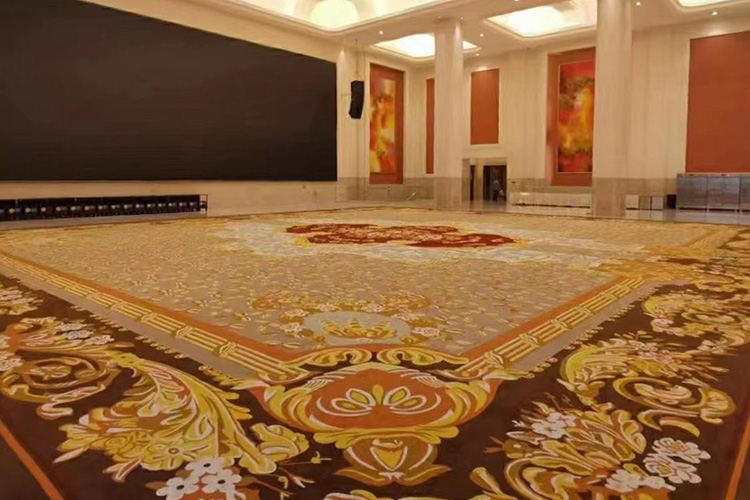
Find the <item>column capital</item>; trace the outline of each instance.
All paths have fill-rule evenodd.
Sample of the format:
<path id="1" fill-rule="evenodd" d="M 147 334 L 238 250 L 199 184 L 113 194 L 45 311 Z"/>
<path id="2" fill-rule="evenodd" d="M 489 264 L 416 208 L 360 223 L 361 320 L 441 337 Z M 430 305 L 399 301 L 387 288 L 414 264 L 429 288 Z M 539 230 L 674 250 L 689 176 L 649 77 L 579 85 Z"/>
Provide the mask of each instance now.
<path id="1" fill-rule="evenodd" d="M 442 16 L 437 18 L 435 22 L 436 25 L 444 25 L 456 23 L 463 24 L 463 22 L 462 18 L 454 16 Z"/>

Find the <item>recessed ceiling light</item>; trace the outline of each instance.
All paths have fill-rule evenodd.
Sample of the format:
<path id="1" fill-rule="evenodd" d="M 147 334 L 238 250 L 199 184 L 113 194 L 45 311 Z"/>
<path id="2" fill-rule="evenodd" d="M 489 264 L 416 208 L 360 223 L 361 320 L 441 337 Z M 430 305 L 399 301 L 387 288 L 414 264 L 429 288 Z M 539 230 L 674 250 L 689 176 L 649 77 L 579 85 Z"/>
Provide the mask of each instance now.
<path id="1" fill-rule="evenodd" d="M 375 44 L 378 47 L 399 53 L 417 59 L 423 59 L 435 56 L 435 37 L 431 34 L 415 34 L 409 36 L 393 40 L 386 41 Z M 464 40 L 463 45 L 464 51 L 472 51 L 478 47 Z"/>
<path id="2" fill-rule="evenodd" d="M 403 14 L 407 11 L 435 5 L 444 0 L 235 0 L 236 3 L 247 4 L 269 13 L 294 19 L 330 31 L 340 31 L 388 16 Z"/>
<path id="3" fill-rule="evenodd" d="M 416 59 L 426 59 L 435 55 L 435 38 L 432 34 L 424 33 L 406 36 L 395 40 L 389 40 L 385 42 L 376 43 L 375 46 L 412 57 Z M 475 50 L 477 46 L 464 40 L 463 45 L 464 51 Z"/>
<path id="4" fill-rule="evenodd" d="M 380 35 L 383 35 L 384 33 L 383 29 L 382 31 L 381 29 L 379 32 Z"/>
<path id="5" fill-rule="evenodd" d="M 309 15 L 309 19 L 312 23 L 327 29 L 337 29 L 346 26 L 357 24 L 361 19 L 359 12 L 356 6 L 348 0 L 323 0 L 315 5 Z"/>
<path id="6" fill-rule="evenodd" d="M 683 7 L 698 7 L 705 6 L 713 4 L 722 3 L 730 0 L 677 0 Z"/>
<path id="7" fill-rule="evenodd" d="M 489 18 L 489 21 L 499 25 L 523 37 L 537 37 L 576 29 L 591 28 L 595 26 L 597 21 L 597 0 L 566 0 L 557 3 L 520 10 L 494 17 Z"/>
<path id="8" fill-rule="evenodd" d="M 718 15 L 718 12 L 717 11 L 713 11 L 711 15 L 714 16 Z"/>
<path id="9" fill-rule="evenodd" d="M 636 6 L 641 6 L 641 2 L 639 0 L 637 3 L 636 1 Z"/>
<path id="10" fill-rule="evenodd" d="M 480 37 L 484 37 L 484 34 L 482 33 L 481 32 Z"/>

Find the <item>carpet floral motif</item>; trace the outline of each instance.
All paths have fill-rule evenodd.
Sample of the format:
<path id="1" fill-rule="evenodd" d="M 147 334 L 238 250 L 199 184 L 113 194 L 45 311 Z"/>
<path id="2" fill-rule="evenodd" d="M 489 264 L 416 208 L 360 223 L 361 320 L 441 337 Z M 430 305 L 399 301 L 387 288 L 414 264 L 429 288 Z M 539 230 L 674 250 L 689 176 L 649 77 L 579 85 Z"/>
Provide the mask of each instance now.
<path id="1" fill-rule="evenodd" d="M 483 491 L 470 500 L 563 500 L 572 499 L 665 500 L 679 498 L 684 486 L 703 483 L 703 466 L 713 458 L 695 439 L 706 439 L 698 424 L 720 426 L 738 410 L 733 396 L 714 386 L 730 372 L 721 363 L 722 358 L 738 356 L 750 339 L 750 275 L 746 258 L 738 254 L 730 258 L 670 262 L 688 275 L 709 276 L 686 288 L 655 293 L 640 304 L 641 312 L 651 318 L 648 330 L 616 331 L 611 338 L 591 342 L 584 337 L 559 363 L 559 389 L 548 395 L 549 401 L 534 400 L 514 422 L 514 428 L 502 438 L 492 437 L 484 453 L 504 456 L 503 476 L 509 487 L 505 489 L 495 472 L 481 466 L 473 470 L 469 478 Z M 393 500 L 363 489 L 327 495 L 326 500 Z M 745 246 L 730 242 L 725 248 L 745 250 Z M 750 232 L 740 235 L 739 243 L 746 240 Z M 600 336 L 595 330 L 588 337 Z M 569 395 L 579 400 L 575 405 Z"/>
<path id="2" fill-rule="evenodd" d="M 18 288 L 12 287 L 5 289 L 0 289 L 0 315 L 9 315 L 18 316 L 28 312 L 34 311 L 39 301 L 38 299 L 24 295 Z"/>
<path id="3" fill-rule="evenodd" d="M 257 310 L 273 310 L 280 311 L 279 316 L 282 330 L 293 338 L 310 339 L 322 345 L 334 344 L 349 341 L 353 343 L 373 342 L 400 343 L 410 345 L 422 344 L 429 340 L 449 340 L 461 334 L 446 327 L 446 320 L 439 316 L 430 315 L 419 311 L 433 304 L 425 297 L 411 293 L 397 293 L 378 297 L 373 300 L 327 301 L 323 302 L 307 296 L 297 296 L 288 292 L 279 292 L 256 299 L 252 305 Z"/>
<path id="4" fill-rule="evenodd" d="M 694 289 L 654 294 L 641 304 L 643 312 L 651 318 L 649 330 L 616 333 L 613 338 L 592 343 L 583 340 L 561 363 L 559 383 L 580 401 L 585 411 L 565 405 L 552 406 L 538 401 L 516 424 L 517 430 L 508 433 L 505 440 L 492 439 L 499 446 L 487 448 L 490 453 L 503 452 L 511 461 L 505 467 L 505 476 L 514 491 L 522 498 L 547 499 L 571 498 L 661 500 L 676 498 L 681 485 L 701 483 L 700 464 L 712 457 L 695 442 L 669 437 L 672 428 L 695 439 L 702 436 L 695 420 L 717 426 L 736 411 L 735 401 L 728 393 L 712 386 L 728 370 L 720 364 L 721 357 L 738 355 L 738 349 L 750 342 L 750 275 L 729 268 L 736 261 L 715 259 L 707 263 L 699 263 L 694 267 L 717 279 L 698 281 Z M 636 413 L 617 408 L 611 397 L 603 397 L 604 390 L 614 390 L 618 396 L 630 402 Z M 644 434 L 645 427 L 664 435 L 650 444 Z"/>
<path id="5" fill-rule="evenodd" d="M 438 224 L 436 220 L 400 221 L 391 213 L 388 219 L 360 213 L 360 220 L 373 226 L 454 227 L 462 234 L 494 234 L 511 238 L 517 243 L 482 247 L 414 247 L 401 240 L 370 244 L 311 244 L 305 238 L 316 235 L 287 233 L 289 226 L 311 226 L 311 222 L 334 223 L 347 220 L 347 212 L 335 212 L 319 222 L 316 215 L 289 214 L 250 218 L 198 220 L 23 231 L 0 233 L 0 257 L 19 258 L 165 308 L 295 354 L 327 345 L 357 342 L 361 326 L 368 331 L 365 341 L 400 342 L 408 336 L 426 338 L 420 345 L 457 354 L 506 332 L 613 279 L 589 267 L 600 260 L 593 252 L 612 256 L 612 247 L 591 239 L 585 240 L 575 234 L 539 232 L 509 228 L 477 219 Z M 397 333 L 371 331 L 372 321 L 383 321 L 364 311 L 353 311 L 348 319 L 342 313 L 330 315 L 336 325 L 330 332 L 319 323 L 311 324 L 314 336 L 284 329 L 297 329 L 279 318 L 285 309 L 258 309 L 252 306 L 257 299 L 283 292 L 315 300 L 321 305 L 336 302 L 378 303 L 381 297 L 396 293 L 420 295 L 431 305 L 412 312 L 433 318 L 440 326 L 428 325 L 421 332 L 392 318 L 388 320 Z M 539 248 L 552 242 L 557 246 L 554 252 Z M 638 248 L 633 242 L 626 250 Z"/>
<path id="6" fill-rule="evenodd" d="M 738 500 L 750 491 L 737 491 L 750 395 L 747 383 L 750 327 L 750 231 L 741 231 L 716 249 L 656 250 L 645 260 L 613 259 L 601 265 L 601 271 L 624 277 L 647 277 L 652 288 L 628 302 L 617 303 L 606 321 L 579 334 L 558 353 L 537 358 L 532 369 L 520 369 L 489 349 L 473 358 L 428 347 L 428 338 L 454 335 L 441 316 L 423 312 L 432 304 L 421 294 L 398 291 L 368 299 L 324 300 L 290 290 L 251 298 L 254 310 L 276 312 L 285 334 L 321 344 L 321 348 L 275 359 L 276 368 L 297 368 L 295 378 L 265 377 L 260 374 L 229 375 L 213 366 L 203 366 L 161 344 L 137 336 L 53 296 L 0 275 L 0 420 L 40 459 L 40 469 L 80 500 L 91 490 L 102 493 L 92 500 L 148 497 L 171 500 L 535 500 L 694 500 L 710 490 L 713 500 Z M 519 350 L 538 344 L 540 339 L 520 332 Z M 227 343 L 214 353 L 221 361 L 237 346 Z M 97 488 L 74 480 L 85 475 Z M 91 474 L 91 464 L 96 464 L 104 474 Z M 416 241 L 399 237 L 388 242 Z M 265 356 L 259 349 L 248 356 Z"/>
<path id="7" fill-rule="evenodd" d="M 294 234 L 311 234 L 306 238 L 307 242 L 315 244 L 368 244 L 398 242 L 412 247 L 437 248 L 445 247 L 450 248 L 473 248 L 498 246 L 515 242 L 512 238 L 495 234 L 469 233 L 464 234 L 454 227 L 446 226 L 380 226 L 372 224 L 313 224 L 287 227 L 286 232 Z"/>
<path id="8" fill-rule="evenodd" d="M 289 389 L 278 386 L 262 386 L 252 389 L 269 413 L 291 427 L 313 433 L 318 443 L 334 443 L 338 449 L 343 449 L 349 467 L 338 470 L 339 474 L 369 485 L 382 486 L 394 483 L 407 486 L 421 484 L 451 468 L 435 463 L 441 439 L 457 437 L 459 426 L 481 413 L 493 396 L 501 380 L 512 376 L 492 373 L 480 380 L 469 382 L 446 382 L 428 373 L 378 362 L 368 362 L 315 377 L 302 387 Z"/>
<path id="9" fill-rule="evenodd" d="M 152 483 L 156 496 L 172 499 L 258 499 L 257 491 L 264 486 L 285 495 L 286 488 L 266 484 L 259 476 L 277 476 L 285 486 L 303 485 L 307 480 L 288 471 L 283 464 L 309 450 L 307 437 L 280 425 L 253 424 L 248 432 L 242 423 L 253 419 L 249 410 L 233 402 L 238 395 L 217 388 L 196 377 L 167 364 L 152 361 L 127 351 L 134 344 L 116 340 L 118 333 L 105 326 L 50 317 L 25 317 L 6 326 L 0 337 L 0 393 L 12 399 L 37 405 L 36 414 L 44 420 L 54 421 L 74 415 L 73 405 L 110 389 L 117 376 L 127 371 L 136 381 L 113 406 L 92 408 L 75 422 L 60 426 L 67 438 L 56 448 L 60 453 L 54 463 L 71 461 L 88 452 L 100 451 L 113 462 L 103 470 L 116 482 L 124 482 L 134 470 L 159 471 L 177 471 L 177 475 L 163 484 Z M 0 291 L 18 293 L 35 305 L 43 302 L 31 292 L 19 292 L 16 287 Z M 323 462 L 317 454 L 312 460 Z"/>

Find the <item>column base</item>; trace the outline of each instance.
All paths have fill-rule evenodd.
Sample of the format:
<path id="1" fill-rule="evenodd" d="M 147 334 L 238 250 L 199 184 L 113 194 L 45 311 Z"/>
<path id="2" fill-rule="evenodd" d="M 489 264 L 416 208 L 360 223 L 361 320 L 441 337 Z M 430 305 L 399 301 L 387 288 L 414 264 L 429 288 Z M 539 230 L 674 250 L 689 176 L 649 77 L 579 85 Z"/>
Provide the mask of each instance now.
<path id="1" fill-rule="evenodd" d="M 464 202 L 469 200 L 469 180 L 461 178 L 434 178 L 433 196 L 435 208 L 458 208 L 462 206 Z"/>
<path id="2" fill-rule="evenodd" d="M 336 201 L 340 202 L 344 202 L 362 199 L 363 197 L 363 186 L 364 182 L 360 179 L 355 177 L 345 178 L 338 177 L 337 181 L 336 190 Z"/>
<path id="3" fill-rule="evenodd" d="M 592 214 L 594 217 L 613 218 L 623 218 L 626 214 L 626 197 L 628 190 L 628 184 L 627 179 L 611 178 L 598 178 L 594 177 L 592 184 Z"/>

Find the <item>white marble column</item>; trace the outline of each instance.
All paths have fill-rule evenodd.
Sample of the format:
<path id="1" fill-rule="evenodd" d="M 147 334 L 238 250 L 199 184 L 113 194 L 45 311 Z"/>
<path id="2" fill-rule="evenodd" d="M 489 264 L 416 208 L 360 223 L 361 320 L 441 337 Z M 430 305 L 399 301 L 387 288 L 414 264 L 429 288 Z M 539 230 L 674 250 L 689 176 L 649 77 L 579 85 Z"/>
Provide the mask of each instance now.
<path id="1" fill-rule="evenodd" d="M 464 70 L 462 24 L 460 20 L 446 19 L 437 24 L 435 35 L 436 48 L 435 63 L 435 109 L 434 193 L 436 206 L 441 207 L 459 206 L 468 196 L 469 183 L 468 168 L 464 166 L 463 158 L 465 141 L 465 127 Z"/>
<path id="2" fill-rule="evenodd" d="M 594 216 L 609 217 L 620 217 L 625 215 L 625 198 L 627 191 L 629 100 L 632 43 L 631 2 L 626 0 L 598 0 L 598 21 L 597 28 L 594 130 L 592 199 L 592 208 Z"/>
<path id="3" fill-rule="evenodd" d="M 362 171 L 362 151 L 364 151 L 363 126 L 365 119 L 365 113 L 360 121 L 353 119 L 348 115 L 351 101 L 351 81 L 357 78 L 364 80 L 364 69 L 356 67 L 361 64 L 355 50 L 341 47 L 337 61 L 337 164 L 337 201 L 345 201 L 362 199 L 367 178 Z"/>

